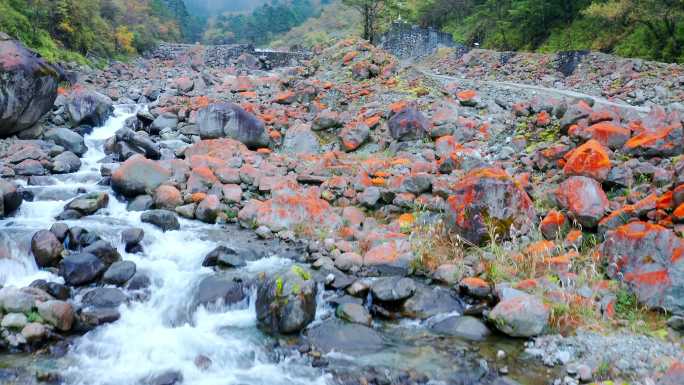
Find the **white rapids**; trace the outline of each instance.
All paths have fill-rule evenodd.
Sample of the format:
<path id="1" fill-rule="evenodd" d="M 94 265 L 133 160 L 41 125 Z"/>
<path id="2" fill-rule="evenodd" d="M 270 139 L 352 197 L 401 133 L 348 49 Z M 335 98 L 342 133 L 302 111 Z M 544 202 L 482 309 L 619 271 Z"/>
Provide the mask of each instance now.
<path id="1" fill-rule="evenodd" d="M 227 385 L 234 384 L 295 385 L 326 384 L 330 378 L 297 356 L 275 359 L 271 351 L 272 341 L 257 329 L 253 294 L 247 305 L 212 312 L 201 307 L 192 313 L 189 308 L 193 292 L 201 278 L 211 274 L 211 270 L 201 266 L 203 258 L 216 244 L 200 238 L 207 231 L 218 227 L 181 220 L 182 230 L 165 232 L 140 221 L 140 213 L 127 211 L 125 203 L 117 201 L 109 187 L 100 185 L 100 161 L 104 156 L 102 146 L 141 106 L 117 106 L 114 114 L 102 127 L 96 128 L 85 139 L 88 150 L 82 159 L 81 171 L 73 174 L 49 177 L 51 182 L 41 186 L 25 186 L 36 197 L 33 202 L 24 202 L 16 216 L 0 222 L 0 285 L 26 286 L 38 278 L 61 282 L 60 277 L 37 268 L 27 247 L 33 232 L 50 227 L 68 200 L 82 192 L 105 191 L 111 193 L 108 207 L 80 220 L 64 221 L 70 226 L 78 225 L 96 233 L 117 247 L 123 259 L 135 262 L 138 270 L 147 274 L 152 284 L 148 299 L 120 306 L 121 318 L 116 322 L 101 326 L 77 339 L 64 359 L 65 367 L 60 370 L 67 385 L 139 385 L 147 379 L 168 371 L 182 372 L 183 385 Z M 145 230 L 143 255 L 126 253 L 120 239 L 121 231 L 130 227 L 139 227 Z M 243 269 L 251 272 L 275 269 L 291 261 L 271 256 L 250 264 Z M 211 359 L 209 369 L 199 369 L 194 362 L 199 355 Z"/>

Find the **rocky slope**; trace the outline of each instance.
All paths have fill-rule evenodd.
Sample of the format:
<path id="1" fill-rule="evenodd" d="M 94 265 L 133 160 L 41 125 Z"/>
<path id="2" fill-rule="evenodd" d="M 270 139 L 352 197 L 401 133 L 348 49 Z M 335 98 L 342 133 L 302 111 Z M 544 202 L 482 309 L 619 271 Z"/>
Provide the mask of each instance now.
<path id="1" fill-rule="evenodd" d="M 385 378 L 371 370 L 350 374 L 335 365 L 331 350 L 351 355 L 378 351 L 387 326 L 412 320 L 439 334 L 470 341 L 488 341 L 490 334 L 525 339 L 592 328 L 610 334 L 616 328 L 647 334 L 640 338 L 544 337 L 528 344 L 528 353 L 560 367 L 545 382 L 571 383 L 622 378 L 640 383 L 677 383 L 681 376 L 684 299 L 684 177 L 682 117 L 674 104 L 681 100 L 677 68 L 648 63 L 640 68 L 650 76 L 639 77 L 633 65 L 622 74 L 606 68 L 595 77 L 582 76 L 581 69 L 566 77 L 545 65 L 513 57 L 502 65 L 487 60 L 500 54 L 474 51 L 466 57 L 441 59 L 430 70 L 463 75 L 465 79 L 436 78 L 419 67 L 401 65 L 394 57 L 362 41 L 349 38 L 317 53 L 310 62 L 269 72 L 246 68 L 247 56 L 228 67 L 208 68 L 194 49 L 171 60 L 148 59 L 81 74 L 79 82 L 62 92 L 32 139 L 3 139 L 0 150 L 5 206 L 16 209 L 14 183 L 38 185 L 44 175 L 78 171 L 84 150 L 82 135 L 107 120 L 113 104 L 147 104 L 105 143 L 101 182 L 110 185 L 117 197 L 87 194 L 69 202 L 55 220 L 66 221 L 94 214 L 114 198 L 126 201 L 130 211 L 145 211 L 140 219 L 168 232 L 182 228 L 178 217 L 214 224 L 238 223 L 264 239 L 279 239 L 297 246 L 299 260 L 309 265 L 255 280 L 257 322 L 265 333 L 299 336 L 295 346 L 318 366 L 328 365 L 336 380 L 347 383 L 385 383 Z M 30 350 L 52 334 L 34 332 L 47 323 L 56 334 L 71 330 L 72 309 L 84 301 L 107 302 L 94 314 L 77 311 L 75 324 L 95 326 L 119 318 L 109 310 L 122 302 L 120 295 L 107 289 L 110 283 L 126 290 L 141 280 L 108 243 L 72 227 L 51 223 L 33 237 L 32 252 L 38 265 L 56 271 L 70 288 L 97 287 L 98 292 L 82 299 L 51 283 L 35 283 L 32 288 L 2 288 L 3 340 L 7 347 Z M 656 83 L 668 92 L 644 96 L 650 109 L 619 108 L 597 100 L 608 95 L 605 78 L 615 76 L 633 78 L 614 94 L 628 96 Z M 469 383 L 510 383 L 509 372 L 522 383 L 529 383 L 514 361 L 504 365 L 493 364 L 468 372 Z M 588 94 L 576 99 L 477 81 L 481 76 L 556 86 L 561 83 Z M 245 253 L 218 249 L 206 256 L 205 265 L 230 270 L 245 264 Z M 313 322 L 320 290 L 336 294 L 334 315 Z M 245 299 L 240 285 L 220 288 L 218 296 L 231 303 Z M 399 373 L 394 383 L 427 383 L 431 373 Z M 615 344 L 617 348 L 600 361 L 582 353 Z M 654 352 L 651 359 L 627 356 L 631 344 Z M 142 235 L 130 233 L 124 246 L 135 252 Z M 35 308 L 44 322 L 28 321 Z M 564 346 L 581 345 L 569 354 Z"/>

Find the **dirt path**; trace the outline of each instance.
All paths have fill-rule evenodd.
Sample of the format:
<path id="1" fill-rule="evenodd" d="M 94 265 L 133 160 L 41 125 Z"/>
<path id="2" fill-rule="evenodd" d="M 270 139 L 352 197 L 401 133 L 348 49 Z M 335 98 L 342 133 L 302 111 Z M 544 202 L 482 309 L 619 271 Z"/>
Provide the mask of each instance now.
<path id="1" fill-rule="evenodd" d="M 557 89 L 519 83 L 503 81 L 489 81 L 435 74 L 423 69 L 417 69 L 420 73 L 431 78 L 442 81 L 455 81 L 463 83 L 469 83 L 475 85 L 484 85 L 488 87 L 501 89 L 518 92 L 522 90 L 532 91 L 534 94 L 543 95 L 549 95 L 559 97 L 564 97 L 588 99 L 592 99 L 596 105 L 619 108 L 619 109 L 633 111 L 643 115 L 647 114 L 651 109 L 648 107 L 634 106 L 624 103 L 620 103 L 614 102 L 602 97 L 569 90 Z"/>

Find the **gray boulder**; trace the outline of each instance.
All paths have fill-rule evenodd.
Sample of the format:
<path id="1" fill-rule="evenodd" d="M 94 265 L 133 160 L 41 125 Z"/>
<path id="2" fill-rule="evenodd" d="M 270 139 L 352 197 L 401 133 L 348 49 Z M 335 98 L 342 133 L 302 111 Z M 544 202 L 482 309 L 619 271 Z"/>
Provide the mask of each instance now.
<path id="1" fill-rule="evenodd" d="M 65 108 L 72 127 L 83 125 L 87 125 L 95 127 L 102 126 L 107 119 L 113 112 L 113 103 L 110 98 L 97 92 L 78 85 L 67 95 Z"/>
<path id="2" fill-rule="evenodd" d="M 154 225 L 158 227 L 164 231 L 176 230 L 180 230 L 180 224 L 176 216 L 173 212 L 166 210 L 152 210 L 144 212 L 141 216 L 141 221 L 145 223 L 149 223 Z"/>
<path id="3" fill-rule="evenodd" d="M 376 299 L 383 302 L 394 302 L 406 299 L 413 295 L 416 290 L 416 285 L 412 279 L 398 276 L 394 276 L 392 277 L 381 277 L 371 283 L 370 289 L 373 296 Z"/>
<path id="4" fill-rule="evenodd" d="M 275 334 L 287 334 L 299 332 L 315 319 L 317 287 L 309 272 L 300 266 L 295 266 L 280 274 L 276 274 L 261 281 L 258 285 L 256 304 L 257 320 L 258 327 L 268 333 Z"/>
<path id="5" fill-rule="evenodd" d="M 35 125 L 43 115 L 51 109 L 57 96 L 57 87 L 62 77 L 61 69 L 48 63 L 20 43 L 4 33 L 0 32 L 0 91 L 0 137 L 6 137 L 27 129 Z"/>
<path id="6" fill-rule="evenodd" d="M 269 143 L 269 136 L 264 126 L 263 122 L 234 103 L 225 103 L 221 104 L 213 104 L 199 111 L 198 116 L 198 123 L 201 139 L 213 139 L 227 137 L 240 141 L 251 148 L 266 147 Z"/>
<path id="7" fill-rule="evenodd" d="M 67 128 L 56 128 L 48 130 L 44 135 L 44 139 L 52 141 L 79 156 L 82 156 L 87 151 L 87 147 L 85 145 L 83 137 L 77 133 Z"/>
<path id="8" fill-rule="evenodd" d="M 431 326 L 432 330 L 440 334 L 458 337 L 466 340 L 477 341 L 481 341 L 487 338 L 491 333 L 490 331 L 484 323 L 478 319 L 470 316 L 450 316 L 437 322 Z"/>
<path id="9" fill-rule="evenodd" d="M 106 268 L 105 264 L 100 259 L 94 255 L 89 253 L 79 253 L 77 254 L 72 254 L 64 257 L 60 264 L 60 268 L 59 275 L 63 277 L 65 281 L 68 285 L 77 286 L 84 285 L 96 281 Z"/>
<path id="10" fill-rule="evenodd" d="M 65 151 L 54 158 L 53 161 L 51 170 L 54 174 L 58 174 L 73 173 L 79 170 L 82 164 L 80 159 L 77 155 L 70 151 Z"/>
<path id="11" fill-rule="evenodd" d="M 512 337 L 529 337 L 541 334 L 544 329 L 547 325 L 549 317 L 549 312 L 542 301 L 537 297 L 529 294 L 526 294 L 503 300 L 496 305 L 489 314 L 488 318 L 498 330 Z"/>
<path id="12" fill-rule="evenodd" d="M 333 351 L 341 353 L 357 355 L 380 352 L 384 347 L 384 342 L 382 336 L 378 332 L 371 328 L 357 323 L 349 323 L 333 319 L 322 323 L 313 327 L 306 332 L 306 341 L 320 351 L 326 353 Z"/>

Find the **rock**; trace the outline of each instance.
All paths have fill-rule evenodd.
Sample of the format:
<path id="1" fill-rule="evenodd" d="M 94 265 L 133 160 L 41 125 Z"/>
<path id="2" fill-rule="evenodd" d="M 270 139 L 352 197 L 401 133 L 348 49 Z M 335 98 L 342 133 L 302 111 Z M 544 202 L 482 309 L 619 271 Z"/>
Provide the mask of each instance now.
<path id="1" fill-rule="evenodd" d="M 1 321 L 0 326 L 4 328 L 21 330 L 28 322 L 27 318 L 24 314 L 20 313 L 9 313 L 4 316 Z"/>
<path id="2" fill-rule="evenodd" d="M 33 295 L 23 290 L 12 287 L 0 288 L 0 309 L 2 309 L 8 313 L 27 313 L 32 310 L 36 303 Z"/>
<path id="3" fill-rule="evenodd" d="M 260 329 L 272 334 L 287 334 L 299 332 L 312 322 L 315 316 L 317 287 L 309 272 L 298 266 L 294 266 L 285 272 L 261 280 L 258 285 L 256 302 L 257 324 Z"/>
<path id="4" fill-rule="evenodd" d="M 69 298 L 70 294 L 69 288 L 64 285 L 54 282 L 47 282 L 44 280 L 36 280 L 29 285 L 28 287 L 37 288 L 44 291 L 49 294 L 56 299 L 65 300 Z"/>
<path id="5" fill-rule="evenodd" d="M 120 261 L 112 264 L 104 273 L 102 281 L 107 284 L 110 284 L 118 286 L 122 286 L 135 275 L 136 271 L 136 264 L 131 261 Z"/>
<path id="6" fill-rule="evenodd" d="M 60 174 L 73 173 L 79 170 L 81 166 L 81 161 L 79 157 L 70 151 L 65 151 L 57 156 L 53 159 L 52 168 L 52 172 L 56 174 Z"/>
<path id="7" fill-rule="evenodd" d="M 316 131 L 320 131 L 324 130 L 337 128 L 342 127 L 343 123 L 340 118 L 340 114 L 334 111 L 329 109 L 325 109 L 317 114 L 312 123 L 312 130 Z"/>
<path id="8" fill-rule="evenodd" d="M 341 224 L 341 219 L 328 202 L 320 198 L 320 192 L 316 189 L 304 189 L 295 182 L 287 180 L 272 187 L 270 200 L 258 203 L 258 208 L 254 214 L 257 226 L 263 225 L 275 232 L 286 230 L 292 230 L 298 226 L 309 226 L 332 229 L 338 228 Z M 243 219 L 249 205 L 245 205 L 237 217 Z"/>
<path id="9" fill-rule="evenodd" d="M 562 133 L 566 133 L 569 127 L 576 123 L 580 120 L 589 117 L 592 111 L 591 107 L 584 101 L 580 101 L 580 102 L 569 107 L 562 117 L 560 121 L 560 127 Z"/>
<path id="10" fill-rule="evenodd" d="M 582 176 L 572 176 L 560 184 L 556 192 L 556 198 L 561 207 L 567 210 L 572 217 L 583 226 L 590 229 L 595 228 L 608 210 L 608 199 L 601 186 L 596 180 Z"/>
<path id="11" fill-rule="evenodd" d="M 416 284 L 409 278 L 397 276 L 391 277 L 382 277 L 377 279 L 371 283 L 370 289 L 373 296 L 376 299 L 383 302 L 394 302 L 403 300 L 413 295 L 416 290 Z"/>
<path id="12" fill-rule="evenodd" d="M 490 331 L 484 323 L 478 319 L 470 316 L 450 316 L 437 322 L 431 326 L 431 329 L 437 333 L 460 338 L 471 341 L 484 341 L 491 333 Z"/>
<path id="13" fill-rule="evenodd" d="M 453 264 L 441 264 L 435 271 L 431 277 L 437 282 L 449 285 L 453 285 L 457 283 L 462 278 L 463 270 L 459 265 Z"/>
<path id="14" fill-rule="evenodd" d="M 633 137 L 624 144 L 623 151 L 627 154 L 633 156 L 656 157 L 667 157 L 680 155 L 682 151 L 684 139 L 682 124 L 678 116 L 678 114 L 674 113 L 668 116 L 660 107 L 654 107 L 649 114 L 643 121 Z"/>
<path id="15" fill-rule="evenodd" d="M 87 147 L 85 145 L 83 137 L 77 133 L 67 128 L 53 128 L 44 133 L 44 137 L 46 140 L 50 140 L 79 156 L 82 156 L 87 151 Z"/>
<path id="16" fill-rule="evenodd" d="M 600 182 L 604 181 L 607 177 L 611 169 L 611 162 L 609 158 L 608 150 L 601 145 L 598 141 L 592 139 L 565 155 L 566 163 L 563 169 L 564 173 L 569 176 L 576 175 L 585 176 L 593 178 Z"/>
<path id="17" fill-rule="evenodd" d="M 362 355 L 381 351 L 384 347 L 384 342 L 381 334 L 369 327 L 356 323 L 348 323 L 337 320 L 329 320 L 321 323 L 306 331 L 306 341 L 317 350 L 324 353 L 328 353 L 333 351 L 350 355 Z"/>
<path id="18" fill-rule="evenodd" d="M 393 139 L 401 141 L 419 139 L 425 136 L 429 135 L 430 123 L 420 111 L 414 105 L 409 105 L 394 115 L 388 122 L 390 133 Z"/>
<path id="19" fill-rule="evenodd" d="M 153 198 L 149 195 L 140 195 L 129 201 L 127 205 L 127 211 L 146 211 L 151 209 L 154 207 L 154 203 Z"/>
<path id="20" fill-rule="evenodd" d="M 154 161 L 146 159 L 143 156 L 137 155 L 128 159 L 117 169 L 112 174 L 111 180 L 112 188 L 117 192 L 128 197 L 134 197 L 141 194 L 151 193 L 159 186 L 170 179 L 172 174 L 171 171 L 163 167 Z"/>
<path id="21" fill-rule="evenodd" d="M 319 141 L 318 136 L 311 130 L 311 126 L 307 124 L 296 124 L 287 130 L 284 138 L 282 148 L 285 152 L 297 154 L 315 154 L 319 152 L 321 147 Z"/>
<path id="22" fill-rule="evenodd" d="M 98 210 L 107 206 L 109 201 L 109 195 L 104 192 L 93 192 L 78 197 L 69 202 L 65 207 L 65 210 L 75 210 L 83 216 L 92 215 Z"/>
<path id="23" fill-rule="evenodd" d="M 72 127 L 83 125 L 88 125 L 94 127 L 102 126 L 113 111 L 112 100 L 106 96 L 82 86 L 76 85 L 67 96 L 65 102 L 65 109 L 69 118 Z"/>
<path id="24" fill-rule="evenodd" d="M 247 261 L 252 261 L 259 258 L 258 254 L 252 249 L 242 249 L 229 246 L 220 245 L 205 256 L 202 266 L 206 267 L 211 266 L 219 265 L 231 268 L 236 268 L 245 266 Z"/>
<path id="25" fill-rule="evenodd" d="M 614 150 L 622 149 L 625 143 L 630 139 L 631 133 L 629 129 L 618 126 L 610 122 L 604 122 L 597 123 L 589 127 L 589 131 L 591 132 L 592 139 L 594 139 L 601 143 L 602 145 Z"/>
<path id="26" fill-rule="evenodd" d="M 115 288 L 99 287 L 86 292 L 83 296 L 82 301 L 84 305 L 97 308 L 116 308 L 126 301 L 126 295 L 120 290 Z"/>
<path id="27" fill-rule="evenodd" d="M 268 147 L 269 141 L 269 137 L 263 123 L 253 115 L 247 112 L 238 105 L 231 103 L 225 103 L 221 104 L 213 104 L 199 111 L 198 116 L 198 123 L 200 131 L 200 135 L 202 139 L 213 139 L 227 137 L 240 141 L 250 148 Z"/>
<path id="28" fill-rule="evenodd" d="M 155 189 L 153 196 L 154 203 L 154 207 L 159 208 L 157 209 L 173 210 L 177 207 L 183 205 L 184 202 L 180 191 L 175 187 L 167 185 L 162 185 Z"/>
<path id="29" fill-rule="evenodd" d="M 83 252 L 88 253 L 94 255 L 108 267 L 114 263 L 120 261 L 121 257 L 116 248 L 112 246 L 109 242 L 102 240 L 98 240 L 87 246 L 88 247 L 83 248 Z"/>
<path id="30" fill-rule="evenodd" d="M 225 306 L 232 305 L 241 302 L 246 298 L 246 294 L 241 283 L 227 277 L 219 275 L 211 275 L 202 279 L 198 286 L 195 297 L 195 306 L 208 306 L 212 305 Z"/>
<path id="31" fill-rule="evenodd" d="M 569 224 L 565 216 L 561 213 L 555 210 L 551 210 L 542 221 L 540 225 L 540 229 L 544 238 L 548 240 L 555 240 L 562 236 L 567 229 Z"/>
<path id="32" fill-rule="evenodd" d="M 150 125 L 151 132 L 159 132 L 166 128 L 170 128 L 174 130 L 178 127 L 178 117 L 176 114 L 169 112 L 165 112 L 158 115 Z"/>
<path id="33" fill-rule="evenodd" d="M 466 277 L 459 282 L 458 287 L 460 293 L 467 296 L 474 298 L 481 299 L 487 299 L 492 293 L 491 286 L 487 282 L 480 278 L 472 277 Z"/>
<path id="34" fill-rule="evenodd" d="M 45 175 L 46 171 L 42 163 L 36 160 L 31 159 L 27 159 L 14 166 L 14 170 L 17 175 L 28 176 Z"/>
<path id="35" fill-rule="evenodd" d="M 3 91 L 0 95 L 0 104 L 2 111 L 0 115 L 0 138 L 7 137 L 32 127 L 51 109 L 57 96 L 57 87 L 62 78 L 61 69 L 48 63 L 17 41 L 10 38 L 7 34 L 0 32 L 0 87 Z"/>
<path id="36" fill-rule="evenodd" d="M 25 325 L 21 331 L 22 336 L 30 343 L 39 342 L 46 338 L 48 334 L 48 330 L 42 323 L 32 322 Z"/>
<path id="37" fill-rule="evenodd" d="M 122 242 L 124 243 L 126 252 L 130 252 L 135 246 L 138 246 L 144 237 L 144 230 L 140 228 L 128 228 L 122 232 L 121 237 Z"/>
<path id="38" fill-rule="evenodd" d="M 544 329 L 548 323 L 549 313 L 544 304 L 540 299 L 535 296 L 525 294 L 512 298 L 503 300 L 496 305 L 489 314 L 488 318 L 498 330 L 512 337 L 529 337 L 539 335 Z"/>
<path id="39" fill-rule="evenodd" d="M 655 308 L 663 308 L 676 315 L 684 315 L 684 241 L 672 231 L 661 226 L 644 222 L 632 222 L 606 233 L 605 240 L 600 247 L 600 255 L 609 262 L 608 275 L 614 279 L 620 279 L 627 283 L 637 295 L 640 302 Z"/>
<path id="40" fill-rule="evenodd" d="M 199 203 L 195 211 L 195 217 L 199 220 L 206 223 L 215 223 L 217 218 L 220 211 L 220 201 L 216 195 L 211 194 L 206 196 L 206 198 Z"/>
<path id="41" fill-rule="evenodd" d="M 71 254 L 63 258 L 60 264 L 60 268 L 59 275 L 63 277 L 68 285 L 75 286 L 79 286 L 96 281 L 106 268 L 105 264 L 97 257 L 95 255 L 87 253 L 79 253 L 75 254 Z"/>
<path id="42" fill-rule="evenodd" d="M 337 317 L 343 320 L 348 322 L 371 326 L 372 318 L 369 312 L 362 306 L 358 304 L 352 303 L 345 303 L 337 306 L 336 313 Z"/>
<path id="43" fill-rule="evenodd" d="M 31 240 L 31 249 L 38 267 L 56 267 L 61 259 L 63 250 L 64 250 L 62 242 L 51 232 L 47 230 L 40 230 L 34 234 Z"/>
<path id="44" fill-rule="evenodd" d="M 403 316 L 412 318 L 425 319 L 441 314 L 452 313 L 456 312 L 462 314 L 464 310 L 463 305 L 455 298 L 451 294 L 449 290 L 439 287 L 434 288 L 418 286 L 416 292 L 402 304 L 401 312 Z"/>
<path id="45" fill-rule="evenodd" d="M 341 130 L 339 134 L 340 142 L 341 146 L 344 151 L 350 152 L 356 150 L 368 140 L 370 136 L 370 129 L 366 124 L 362 123 L 359 123 L 347 126 Z"/>
<path id="46" fill-rule="evenodd" d="M 148 288 L 151 284 L 150 278 L 145 274 L 139 271 L 126 283 L 125 288 L 128 290 L 139 290 Z"/>
<path id="47" fill-rule="evenodd" d="M 480 246 L 489 239 L 489 231 L 493 229 L 497 235 L 504 238 L 508 237 L 512 226 L 524 233 L 528 232 L 535 226 L 536 214 L 532 201 L 526 192 L 520 187 L 518 183 L 503 170 L 496 168 L 480 168 L 472 171 L 451 187 L 453 194 L 448 197 L 447 215 L 449 224 L 453 230 L 468 241 Z"/>
<path id="48" fill-rule="evenodd" d="M 88 307 L 80 310 L 78 317 L 78 323 L 73 328 L 76 330 L 83 332 L 89 331 L 101 325 L 117 321 L 120 317 L 119 309 L 106 307 L 104 308 Z"/>
<path id="49" fill-rule="evenodd" d="M 22 194 L 18 190 L 16 184 L 12 182 L 0 179 L 0 218 L 4 217 L 15 212 L 19 208 L 23 201 Z"/>
<path id="50" fill-rule="evenodd" d="M 180 224 L 176 216 L 173 212 L 165 210 L 152 210 L 144 212 L 141 216 L 141 221 L 145 223 L 149 223 L 154 225 L 160 228 L 164 231 L 176 230 L 180 230 Z"/>
<path id="51" fill-rule="evenodd" d="M 49 300 L 49 301 L 38 303 L 37 308 L 39 315 L 47 322 L 59 330 L 63 331 L 67 331 L 71 330 L 74 320 L 74 312 L 72 307 L 68 302 L 57 300 Z"/>

